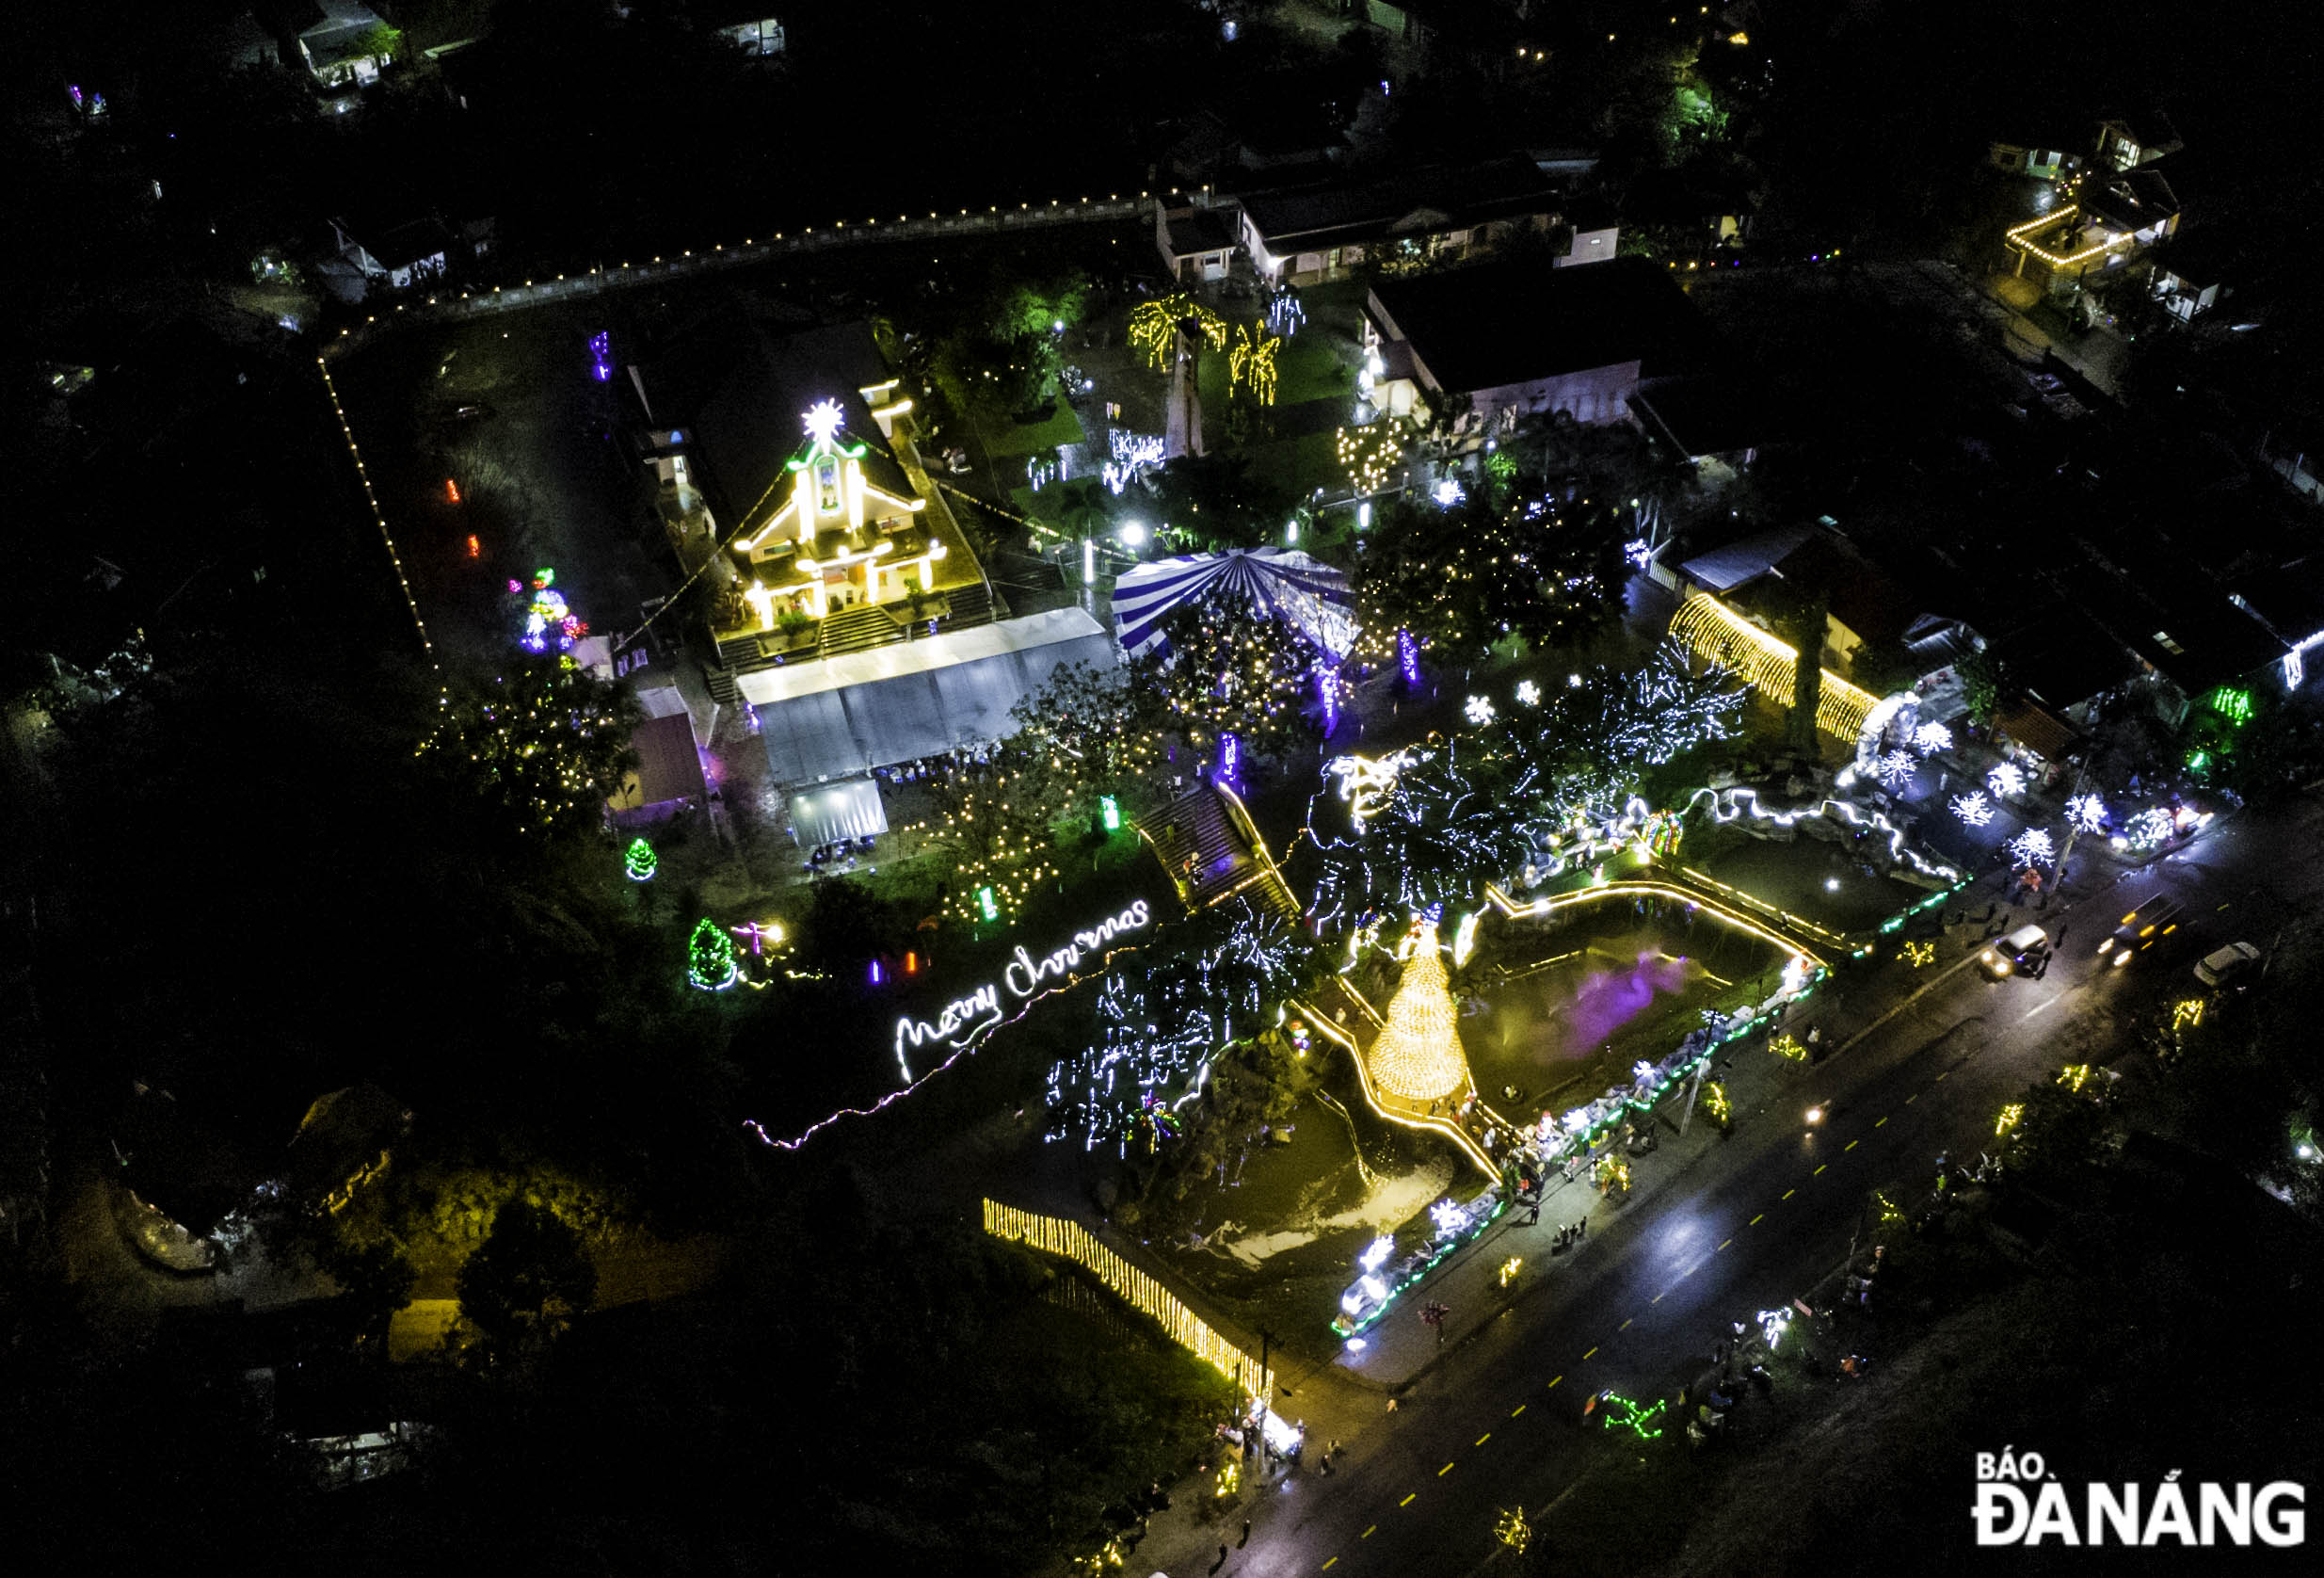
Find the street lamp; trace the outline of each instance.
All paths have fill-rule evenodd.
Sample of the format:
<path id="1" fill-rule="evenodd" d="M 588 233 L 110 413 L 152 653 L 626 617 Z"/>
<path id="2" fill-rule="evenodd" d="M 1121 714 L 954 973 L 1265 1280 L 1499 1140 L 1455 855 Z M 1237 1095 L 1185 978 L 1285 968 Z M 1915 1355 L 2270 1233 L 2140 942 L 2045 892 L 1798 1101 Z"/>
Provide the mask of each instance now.
<path id="1" fill-rule="evenodd" d="M 1134 549 L 1141 546 L 1146 542 L 1147 534 L 1145 526 L 1139 521 L 1125 522 L 1120 530 L 1119 537 L 1124 545 Z"/>

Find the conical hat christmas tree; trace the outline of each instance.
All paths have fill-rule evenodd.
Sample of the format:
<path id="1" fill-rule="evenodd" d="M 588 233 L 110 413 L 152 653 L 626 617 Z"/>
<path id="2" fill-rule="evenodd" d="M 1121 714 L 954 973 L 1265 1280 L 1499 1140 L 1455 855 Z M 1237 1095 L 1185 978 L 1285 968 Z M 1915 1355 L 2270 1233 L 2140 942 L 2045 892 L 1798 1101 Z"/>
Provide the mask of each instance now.
<path id="1" fill-rule="evenodd" d="M 1383 1030 L 1365 1055 L 1372 1085 L 1383 1094 L 1425 1103 L 1455 1097 L 1470 1088 L 1471 1075 L 1457 1032 L 1457 1009 L 1450 992 L 1433 918 L 1416 922 L 1413 949 L 1397 990 L 1387 1004 Z"/>

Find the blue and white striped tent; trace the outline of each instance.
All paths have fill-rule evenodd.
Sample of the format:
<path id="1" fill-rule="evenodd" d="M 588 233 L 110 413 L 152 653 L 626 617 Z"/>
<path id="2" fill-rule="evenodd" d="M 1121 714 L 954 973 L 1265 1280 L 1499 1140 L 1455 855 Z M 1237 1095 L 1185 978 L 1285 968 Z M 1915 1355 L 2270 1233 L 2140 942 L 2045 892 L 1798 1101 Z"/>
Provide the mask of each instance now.
<path id="1" fill-rule="evenodd" d="M 1354 602 L 1344 573 L 1295 550 L 1262 548 L 1161 559 L 1138 566 L 1118 579 L 1111 598 L 1118 640 L 1130 659 L 1168 650 L 1161 626 L 1178 607 L 1227 599 L 1257 610 L 1284 617 L 1322 652 L 1335 661 L 1345 658 L 1359 630 L 1349 605 Z"/>

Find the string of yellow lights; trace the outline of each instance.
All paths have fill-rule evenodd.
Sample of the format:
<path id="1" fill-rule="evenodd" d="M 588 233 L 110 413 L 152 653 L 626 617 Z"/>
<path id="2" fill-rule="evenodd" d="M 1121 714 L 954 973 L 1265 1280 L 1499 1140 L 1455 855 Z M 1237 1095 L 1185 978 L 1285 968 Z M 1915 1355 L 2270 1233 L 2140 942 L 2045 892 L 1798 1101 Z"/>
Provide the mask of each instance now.
<path id="1" fill-rule="evenodd" d="M 1075 1222 L 1030 1213 L 985 1199 L 982 1202 L 984 1231 L 996 1237 L 1022 1244 L 1079 1264 L 1131 1306 L 1157 1322 L 1173 1341 L 1241 1385 L 1248 1395 L 1260 1400 L 1272 1398 L 1274 1373 L 1214 1330 L 1154 1277 L 1130 1264 Z"/>
<path id="2" fill-rule="evenodd" d="M 1798 650 L 1741 617 L 1715 598 L 1698 591 L 1690 596 L 1671 621 L 1670 632 L 1698 656 L 1734 671 L 1763 695 L 1787 705 L 1792 698 Z M 1879 699 L 1823 668 L 1817 715 L 1818 727 L 1844 740 L 1854 740 Z"/>
<path id="3" fill-rule="evenodd" d="M 441 668 L 435 663 L 433 647 L 398 550 L 375 492 L 364 463 L 326 361 L 318 355 L 316 363 L 355 466 L 377 526 L 384 541 L 420 637 L 433 668 Z"/>

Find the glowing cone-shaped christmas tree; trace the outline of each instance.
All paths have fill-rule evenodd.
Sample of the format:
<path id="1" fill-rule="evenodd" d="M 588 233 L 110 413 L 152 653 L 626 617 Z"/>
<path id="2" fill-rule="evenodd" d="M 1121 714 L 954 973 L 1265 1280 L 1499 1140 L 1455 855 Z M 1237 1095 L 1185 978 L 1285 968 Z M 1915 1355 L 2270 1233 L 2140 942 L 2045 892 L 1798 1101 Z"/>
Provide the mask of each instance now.
<path id="1" fill-rule="evenodd" d="M 739 977 L 736 956 L 732 941 L 714 921 L 705 918 L 698 922 L 690 939 L 688 950 L 688 977 L 691 985 L 699 990 L 714 991 L 727 990 Z"/>
<path id="2" fill-rule="evenodd" d="M 1384 1094 L 1417 1103 L 1432 1103 L 1455 1097 L 1469 1088 L 1471 1076 L 1457 1031 L 1457 1009 L 1450 993 L 1434 920 L 1423 920 L 1416 925 L 1413 948 L 1398 988 L 1386 1008 L 1384 1028 L 1365 1056 L 1373 1086 Z"/>

